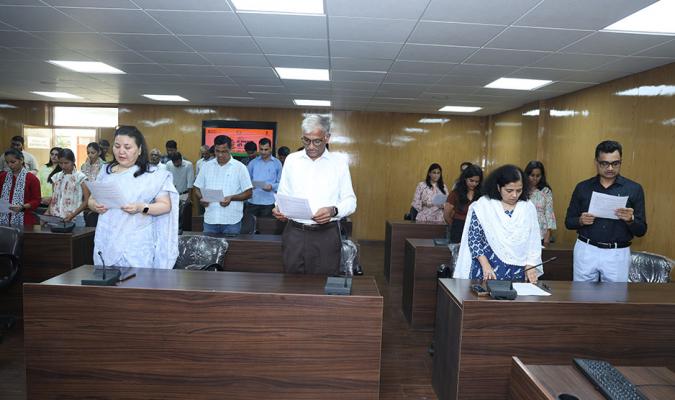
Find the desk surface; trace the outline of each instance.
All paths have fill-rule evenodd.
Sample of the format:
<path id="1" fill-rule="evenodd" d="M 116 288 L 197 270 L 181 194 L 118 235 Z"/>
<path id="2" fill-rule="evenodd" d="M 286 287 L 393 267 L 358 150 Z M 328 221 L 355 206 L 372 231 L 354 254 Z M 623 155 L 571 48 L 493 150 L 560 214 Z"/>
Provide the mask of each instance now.
<path id="1" fill-rule="evenodd" d="M 385 244 L 384 271 L 385 277 L 391 285 L 401 285 L 403 281 L 404 264 L 405 254 L 405 239 L 426 238 L 430 239 L 446 237 L 447 224 L 401 220 L 387 220 L 385 224 Z"/>
<path id="2" fill-rule="evenodd" d="M 24 226 L 19 228 L 23 231 L 24 238 L 29 237 L 41 237 L 48 236 L 67 237 L 78 238 L 95 234 L 95 227 L 78 227 L 74 228 L 73 232 L 69 233 L 58 233 L 52 232 L 48 227 L 44 227 L 40 225 L 34 225 L 32 226 Z"/>

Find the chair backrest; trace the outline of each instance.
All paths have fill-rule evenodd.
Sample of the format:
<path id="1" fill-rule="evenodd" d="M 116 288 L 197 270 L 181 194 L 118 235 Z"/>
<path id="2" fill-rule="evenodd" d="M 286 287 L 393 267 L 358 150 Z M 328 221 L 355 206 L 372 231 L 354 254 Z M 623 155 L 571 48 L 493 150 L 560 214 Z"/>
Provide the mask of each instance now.
<path id="1" fill-rule="evenodd" d="M 408 213 L 404 214 L 404 220 L 408 220 L 415 221 L 417 216 L 418 212 L 414 207 L 411 207 Z"/>
<path id="2" fill-rule="evenodd" d="M 631 265 L 629 269 L 629 282 L 636 282 L 659 283 L 666 283 L 670 282 L 670 275 L 672 268 L 672 260 L 660 255 L 646 252 L 631 252 Z"/>
<path id="3" fill-rule="evenodd" d="M 223 265 L 225 255 L 228 249 L 228 243 L 224 238 L 196 235 L 180 235 L 178 238 L 178 244 L 179 252 L 174 269 L 185 269 L 191 266 L 206 266 L 216 264 Z"/>
<path id="4" fill-rule="evenodd" d="M 244 213 L 244 215 L 242 219 L 241 231 L 239 232 L 242 234 L 255 234 L 256 232 L 257 219 L 255 215 Z"/>
<path id="5" fill-rule="evenodd" d="M 11 285 L 19 270 L 22 251 L 22 232 L 19 228 L 7 226 L 0 226 L 0 263 L 7 266 L 6 272 L 0 274 L 0 290 L 7 288 Z"/>

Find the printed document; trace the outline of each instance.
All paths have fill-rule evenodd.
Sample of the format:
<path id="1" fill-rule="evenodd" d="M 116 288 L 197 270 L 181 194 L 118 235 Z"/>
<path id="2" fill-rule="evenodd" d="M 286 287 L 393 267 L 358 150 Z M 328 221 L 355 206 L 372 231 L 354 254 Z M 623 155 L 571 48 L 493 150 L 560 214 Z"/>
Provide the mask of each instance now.
<path id="1" fill-rule="evenodd" d="M 628 196 L 617 196 L 609 195 L 593 191 L 588 212 L 594 216 L 599 218 L 618 219 L 618 218 L 615 214 L 615 210 L 619 208 L 625 208 L 628 200 Z"/>
<path id="2" fill-rule="evenodd" d="M 530 283 L 514 282 L 513 287 L 517 292 L 518 296 L 550 296 L 550 293 L 540 288 L 534 284 Z"/>
<path id="3" fill-rule="evenodd" d="M 260 188 L 262 189 L 267 186 L 267 183 L 264 181 L 252 181 L 252 183 L 253 187 Z"/>
<path id="4" fill-rule="evenodd" d="M 210 189 L 204 189 L 202 190 L 201 191 L 202 197 L 202 201 L 204 201 L 210 203 L 220 203 L 224 198 L 225 197 L 222 190 Z"/>
<path id="5" fill-rule="evenodd" d="M 9 210 L 10 204 L 7 200 L 4 200 L 0 199 L 0 213 L 10 213 L 10 208 Z"/>
<path id="6" fill-rule="evenodd" d="M 289 196 L 281 194 L 276 194 L 276 202 L 278 207 L 282 214 L 289 218 L 311 220 L 313 216 L 313 213 L 309 205 L 308 199 Z"/>
<path id="7" fill-rule="evenodd" d="M 109 209 L 120 208 L 125 205 L 129 204 L 129 203 L 116 183 L 112 182 L 85 181 L 85 183 L 98 204 L 103 205 Z"/>
<path id="8" fill-rule="evenodd" d="M 443 205 L 446 201 L 448 196 L 445 194 L 439 193 L 441 194 L 436 194 L 432 199 L 432 204 L 435 205 L 439 206 Z"/>

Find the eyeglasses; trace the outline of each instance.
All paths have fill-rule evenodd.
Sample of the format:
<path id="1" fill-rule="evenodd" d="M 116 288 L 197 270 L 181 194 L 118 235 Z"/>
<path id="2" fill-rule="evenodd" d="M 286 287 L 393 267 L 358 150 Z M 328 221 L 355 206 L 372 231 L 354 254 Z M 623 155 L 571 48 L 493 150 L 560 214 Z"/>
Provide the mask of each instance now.
<path id="1" fill-rule="evenodd" d="M 317 147 L 321 145 L 325 142 L 325 139 L 310 139 L 306 137 L 302 136 L 301 139 L 303 144 L 306 146 L 310 145 L 310 143 Z"/>
<path id="2" fill-rule="evenodd" d="M 617 160 L 617 161 L 610 162 L 606 161 L 597 161 L 599 165 L 603 168 L 607 168 L 610 166 L 612 166 L 612 168 L 619 168 L 617 167 L 621 166 L 622 162 L 621 160 Z"/>

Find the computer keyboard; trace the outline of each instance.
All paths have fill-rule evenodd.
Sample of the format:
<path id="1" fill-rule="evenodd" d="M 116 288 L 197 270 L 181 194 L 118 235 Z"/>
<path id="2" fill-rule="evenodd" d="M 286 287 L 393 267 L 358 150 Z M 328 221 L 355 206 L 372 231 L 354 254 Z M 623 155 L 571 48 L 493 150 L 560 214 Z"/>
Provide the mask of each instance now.
<path id="1" fill-rule="evenodd" d="M 609 400 L 648 400 L 640 394 L 639 394 L 636 387 L 630 382 L 615 368 L 609 363 L 604 361 L 575 358 L 574 363 L 596 388 Z"/>

